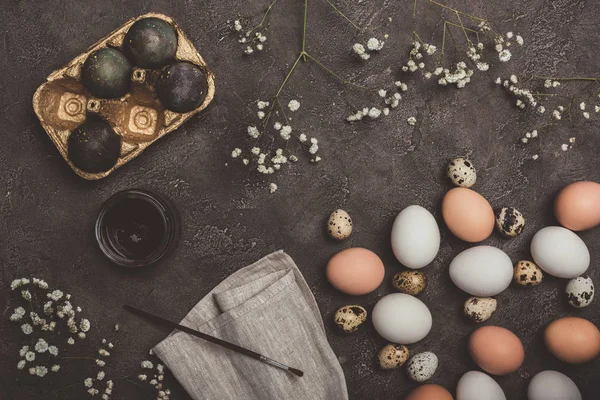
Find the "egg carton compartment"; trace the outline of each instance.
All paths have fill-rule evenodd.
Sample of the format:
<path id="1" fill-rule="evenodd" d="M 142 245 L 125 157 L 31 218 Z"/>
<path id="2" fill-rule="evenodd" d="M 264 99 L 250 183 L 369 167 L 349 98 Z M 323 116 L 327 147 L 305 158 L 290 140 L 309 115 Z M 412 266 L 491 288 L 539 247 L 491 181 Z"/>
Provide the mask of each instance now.
<path id="1" fill-rule="evenodd" d="M 57 148 L 62 156 L 76 174 L 85 179 L 94 180 L 103 178 L 142 153 L 145 149 L 157 140 L 175 130 L 190 118 L 207 107 L 213 99 L 215 90 L 213 74 L 202 57 L 181 29 L 170 17 L 157 13 L 149 13 L 130 20 L 97 42 L 63 67 L 51 73 L 46 80 L 36 91 L 33 98 L 33 108 L 40 121 L 42 126 Z M 94 97 L 82 82 L 82 67 L 89 55 L 102 48 L 122 49 L 126 33 L 135 22 L 145 18 L 157 18 L 165 21 L 173 27 L 177 36 L 177 47 L 173 62 L 180 61 L 190 62 L 200 68 L 206 77 L 206 94 L 200 105 L 189 112 L 179 113 L 166 109 L 159 101 L 156 90 L 158 79 L 163 69 L 146 69 L 133 66 L 132 70 L 130 88 L 124 96 L 110 99 Z M 68 139 L 72 132 L 93 116 L 98 116 L 107 121 L 114 131 L 121 139 L 120 154 L 115 164 L 108 170 L 101 172 L 87 172 L 76 167 L 69 157 L 68 150 Z"/>

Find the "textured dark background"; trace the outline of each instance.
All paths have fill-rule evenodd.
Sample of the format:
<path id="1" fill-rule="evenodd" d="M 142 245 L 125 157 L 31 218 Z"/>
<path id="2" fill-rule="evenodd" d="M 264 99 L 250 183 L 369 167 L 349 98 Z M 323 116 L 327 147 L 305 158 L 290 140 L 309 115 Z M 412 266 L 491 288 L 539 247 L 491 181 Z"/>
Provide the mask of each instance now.
<path id="1" fill-rule="evenodd" d="M 234 35 L 224 38 L 227 20 L 264 11 L 268 0 L 146 1 L 3 1 L 0 49 L 1 80 L 0 147 L 0 276 L 2 320 L 0 331 L 0 399 L 51 399 L 50 389 L 81 382 L 95 370 L 89 361 L 62 361 L 66 373 L 37 380 L 15 370 L 22 336 L 7 320 L 16 304 L 6 288 L 14 277 L 35 275 L 72 294 L 94 324 L 86 349 L 64 349 L 72 355 L 92 354 L 101 338 L 109 335 L 115 321 L 125 328 L 106 372 L 113 378 L 136 372 L 147 351 L 168 333 L 122 312 L 124 302 L 137 303 L 154 312 L 179 318 L 216 284 L 237 269 L 281 247 L 295 259 L 314 293 L 328 327 L 329 338 L 345 372 L 351 399 L 398 399 L 415 387 L 400 370 L 382 373 L 375 365 L 375 354 L 384 343 L 369 325 L 351 337 L 338 336 L 330 324 L 336 307 L 357 302 L 370 309 L 380 297 L 390 292 L 391 276 L 400 269 L 389 246 L 389 233 L 396 213 L 412 203 L 431 209 L 442 227 L 442 244 L 437 259 L 424 270 L 431 283 L 421 298 L 433 312 L 434 328 L 426 339 L 410 347 L 411 352 L 435 351 L 441 362 L 433 381 L 453 390 L 462 373 L 476 368 L 465 349 L 468 335 L 476 328 L 463 319 L 460 308 L 467 296 L 451 284 L 446 271 L 451 258 L 469 246 L 449 234 L 440 218 L 440 201 L 449 184 L 443 173 L 448 158 L 468 154 L 479 171 L 476 189 L 496 207 L 507 205 L 519 208 L 527 218 L 526 232 L 515 240 L 505 240 L 496 233 L 484 242 L 504 249 L 514 261 L 528 257 L 528 242 L 536 230 L 555 223 L 551 207 L 553 197 L 563 185 L 582 179 L 600 181 L 598 118 L 545 132 L 539 141 L 524 147 L 517 140 L 533 123 L 490 83 L 495 74 L 526 73 L 597 76 L 599 70 L 598 33 L 600 10 L 599 0 L 509 1 L 501 2 L 453 0 L 450 5 L 494 20 L 501 31 L 521 32 L 527 43 L 513 61 L 461 91 L 422 84 L 412 86 L 398 110 L 383 120 L 349 125 L 342 119 L 364 104 L 376 104 L 376 95 L 341 85 L 311 62 L 300 66 L 282 95 L 283 102 L 298 98 L 303 106 L 294 119 L 294 129 L 319 137 L 324 161 L 314 166 L 305 157 L 284 172 L 267 180 L 230 159 L 231 148 L 246 145 L 245 126 L 256 120 L 254 101 L 272 96 L 298 52 L 301 40 L 302 1 L 281 0 L 274 10 L 268 40 L 269 51 L 258 57 L 244 58 Z M 31 96 L 48 74 L 130 18 L 153 10 L 173 16 L 195 44 L 217 75 L 217 94 L 210 108 L 149 149 L 143 155 L 104 180 L 90 183 L 77 177 L 62 160 L 32 111 Z M 355 41 L 368 39 L 369 33 L 358 33 L 322 0 L 310 0 L 308 48 L 344 77 L 376 87 L 399 77 L 399 66 L 407 59 L 412 1 L 385 0 L 336 2 L 354 21 L 379 27 L 377 34 L 389 33 L 384 50 L 367 63 L 357 63 L 348 50 Z M 92 231 L 95 215 L 102 202 L 117 191 L 132 187 L 149 189 L 170 196 L 182 216 L 182 233 L 176 252 L 157 266 L 133 272 L 114 267 L 99 252 Z M 556 369 L 571 376 L 587 400 L 598 399 L 600 391 L 600 359 L 579 367 L 560 363 L 546 351 L 541 338 L 544 326 L 560 316 L 579 315 L 600 324 L 600 299 L 582 311 L 571 310 L 561 299 L 565 281 L 548 277 L 541 286 L 526 291 L 513 286 L 498 296 L 498 312 L 488 323 L 506 327 L 519 335 L 526 349 L 526 362 L 517 372 L 497 379 L 509 399 L 524 399 L 529 378 L 543 369 Z M 352 246 L 368 247 L 381 256 L 386 265 L 386 281 L 375 293 L 362 297 L 344 296 L 330 287 L 323 274 L 328 259 L 339 250 Z M 355 230 L 350 240 L 336 244 L 325 235 L 324 224 L 330 210 L 344 207 L 355 220 Z M 591 276 L 599 286 L 600 227 L 581 234 L 592 254 Z M 150 393 L 118 380 L 115 399 L 150 398 Z M 63 399 L 87 397 L 81 386 L 60 392 Z M 573 149 L 562 153 L 559 146 L 573 136 L 578 139 Z M 175 398 L 189 398 L 169 377 Z M 271 196 L 266 187 L 273 180 L 281 189 Z M 420 18 L 421 22 L 434 27 L 431 13 Z M 408 127 L 406 117 L 417 116 L 417 127 Z"/>

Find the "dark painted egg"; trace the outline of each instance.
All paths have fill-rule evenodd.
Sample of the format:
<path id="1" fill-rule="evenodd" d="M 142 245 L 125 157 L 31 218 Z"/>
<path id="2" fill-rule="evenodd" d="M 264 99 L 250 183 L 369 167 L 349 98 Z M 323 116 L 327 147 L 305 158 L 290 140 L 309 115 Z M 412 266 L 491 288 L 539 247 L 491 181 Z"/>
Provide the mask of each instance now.
<path id="1" fill-rule="evenodd" d="M 118 160 L 120 153 L 121 141 L 121 137 L 115 132 L 107 121 L 98 117 L 90 117 L 88 120 L 74 130 L 70 135 L 68 139 L 68 156 L 71 162 L 79 169 L 86 172 L 93 173 L 105 172 L 112 168 Z"/>
<path id="2" fill-rule="evenodd" d="M 207 78 L 204 70 L 193 64 L 188 62 L 176 62 L 163 70 L 158 80 L 156 89 L 160 102 L 166 109 L 177 112 L 182 113 L 188 112 L 200 106 L 206 96 L 208 88 Z"/>
<path id="3" fill-rule="evenodd" d="M 123 46 L 126 54 L 135 65 L 140 67 L 153 69 L 162 67 L 173 60 L 177 49 L 177 34 L 174 28 L 170 24 L 163 20 L 158 18 L 145 18 L 137 21 L 130 27 L 125 37 Z"/>
<path id="4" fill-rule="evenodd" d="M 118 50 L 111 48 L 102 48 L 89 55 L 82 68 L 81 75 L 82 82 L 92 95 L 99 98 L 115 98 L 124 96 L 129 91 L 132 66 L 126 57 Z"/>

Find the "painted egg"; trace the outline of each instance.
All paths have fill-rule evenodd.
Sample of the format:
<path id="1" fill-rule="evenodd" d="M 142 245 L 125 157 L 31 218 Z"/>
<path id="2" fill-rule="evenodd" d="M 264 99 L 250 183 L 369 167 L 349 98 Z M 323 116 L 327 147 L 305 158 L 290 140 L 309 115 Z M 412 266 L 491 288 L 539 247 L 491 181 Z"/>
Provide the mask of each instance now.
<path id="1" fill-rule="evenodd" d="M 414 296 L 418 295 L 424 291 L 427 285 L 427 281 L 426 276 L 422 272 L 418 271 L 404 271 L 394 275 L 393 280 L 393 285 L 395 289 L 403 293 L 409 294 Z"/>
<path id="2" fill-rule="evenodd" d="M 401 293 L 394 293 L 385 296 L 378 301 L 372 312 L 372 320 L 375 330 L 384 338 L 393 343 L 408 344 L 417 342 L 427 336 L 432 326 L 432 317 L 430 311 L 424 303 L 415 297 Z"/>
<path id="3" fill-rule="evenodd" d="M 438 252 L 440 245 L 440 235 L 439 228 L 435 219 L 431 213 L 423 207 L 417 205 L 413 205 L 406 208 L 399 213 L 395 220 L 392 228 L 391 239 L 392 248 L 395 255 L 399 262 L 408 268 L 415 269 L 423 268 L 432 262 L 435 258 Z"/>
<path id="4" fill-rule="evenodd" d="M 581 394 L 575 383 L 567 376 L 559 372 L 550 370 L 546 370 L 535 375 L 529 383 L 527 395 L 529 400 L 582 400 Z"/>
<path id="5" fill-rule="evenodd" d="M 530 248 L 532 256 L 536 264 L 545 272 L 556 277 L 571 279 L 583 274 L 588 269 L 590 262 L 590 254 L 588 249 L 584 242 L 573 232 L 565 228 L 556 226 L 551 226 L 539 230 L 534 236 L 531 242 Z"/>
<path id="6" fill-rule="evenodd" d="M 485 326 L 478 329 L 472 333 L 469 339 L 469 348 L 471 356 L 477 365 L 485 371 L 494 375 L 505 375 L 515 371 L 522 365 L 525 355 L 523 346 L 519 338 L 510 331 L 504 328 L 495 326 Z"/>
<path id="7" fill-rule="evenodd" d="M 463 251 L 456 256 L 452 261 L 449 268 L 450 277 L 454 284 L 462 290 L 474 296 L 481 297 L 487 297 L 494 296 L 500 293 L 510 285 L 513 275 L 512 260 L 501 250 L 491 246 L 478 246 Z"/>
<path id="8" fill-rule="evenodd" d="M 463 158 L 456 158 L 449 163 L 447 170 L 447 175 L 450 179 L 454 185 L 462 187 L 469 188 L 473 186 L 476 182 L 477 177 L 475 168 L 470 160 Z"/>
<path id="9" fill-rule="evenodd" d="M 447 192 L 442 203 L 442 212 L 443 218 L 449 230 L 460 239 L 469 242 L 479 242 L 485 240 L 493 232 L 495 221 L 495 217 L 493 209 L 487 200 L 478 193 L 470 189 L 464 188 L 454 188 Z"/>
<path id="10" fill-rule="evenodd" d="M 335 323 L 342 331 L 346 333 L 350 333 L 354 332 L 360 328 L 367 318 L 367 312 L 362 306 L 356 305 L 349 305 L 340 308 L 336 311 L 335 316 Z"/>
<path id="11" fill-rule="evenodd" d="M 592 301 L 594 297 L 594 286 L 590 276 L 580 276 L 569 281 L 566 287 L 565 292 L 568 303 L 574 307 L 579 308 L 587 307 Z"/>
<path id="12" fill-rule="evenodd" d="M 382 348 L 379 354 L 379 364 L 382 369 L 392 369 L 397 368 L 403 365 L 407 360 L 409 356 L 409 351 L 407 347 L 403 345 L 389 344 Z"/>
<path id="13" fill-rule="evenodd" d="M 556 217 L 560 224 L 569 229 L 576 231 L 580 231 L 590 229 L 600 224 L 600 184 L 595 182 L 587 181 L 582 181 L 573 183 L 567 186 L 560 192 L 556 198 L 554 208 Z"/>
<path id="14" fill-rule="evenodd" d="M 461 377 L 458 383 L 456 393 L 456 400 L 506 400 L 506 397 L 502 389 L 495 380 L 486 374 L 478 371 L 469 371 Z M 482 394 L 486 394 L 483 399 Z"/>
<path id="15" fill-rule="evenodd" d="M 464 314 L 474 322 L 479 323 L 483 322 L 489 319 L 493 314 L 496 310 L 497 306 L 497 300 L 493 298 L 489 297 L 470 297 L 464 304 Z"/>
<path id="16" fill-rule="evenodd" d="M 363 295 L 371 292 L 377 288 L 384 279 L 385 271 L 383 263 L 379 257 L 371 251 L 363 248 L 349 248 L 338 253 L 331 258 L 327 266 L 326 276 L 329 281 L 335 288 L 347 294 L 354 295 Z"/>
<path id="17" fill-rule="evenodd" d="M 525 260 L 521 260 L 515 265 L 513 273 L 513 278 L 515 282 L 519 285 L 528 287 L 537 285 L 541 283 L 543 279 L 543 272 L 536 264 L 531 261 Z"/>
<path id="18" fill-rule="evenodd" d="M 453 400 L 452 395 L 446 389 L 441 386 L 433 384 L 426 384 L 418 387 L 411 392 L 404 400 Z"/>
<path id="19" fill-rule="evenodd" d="M 505 236 L 510 237 L 515 237 L 522 233 L 525 226 L 525 220 L 521 212 L 516 209 L 512 207 L 503 207 L 498 214 L 496 220 L 496 226 L 499 231 Z"/>
<path id="20" fill-rule="evenodd" d="M 431 378 L 435 373 L 437 369 L 438 365 L 438 358 L 434 353 L 430 352 L 425 352 L 414 355 L 409 361 L 407 365 L 407 373 L 409 378 L 417 382 L 423 382 Z"/>
<path id="21" fill-rule="evenodd" d="M 600 330 L 591 322 L 585 319 L 576 317 L 565 317 L 554 321 L 547 326 L 544 333 L 544 337 L 547 348 L 553 355 L 564 362 L 572 364 L 578 364 L 590 361 L 597 357 L 600 353 Z"/>
<path id="22" fill-rule="evenodd" d="M 330 236 L 335 239 L 339 240 L 343 240 L 349 237 L 352 232 L 353 225 L 352 220 L 349 214 L 345 211 L 341 209 L 333 211 L 329 218 L 327 225 L 327 229 Z"/>

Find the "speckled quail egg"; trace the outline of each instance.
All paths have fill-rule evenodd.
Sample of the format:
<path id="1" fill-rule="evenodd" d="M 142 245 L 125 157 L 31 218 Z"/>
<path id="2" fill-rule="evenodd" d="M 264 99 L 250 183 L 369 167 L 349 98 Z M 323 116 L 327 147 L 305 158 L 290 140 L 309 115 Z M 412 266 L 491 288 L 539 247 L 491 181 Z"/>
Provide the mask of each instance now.
<path id="1" fill-rule="evenodd" d="M 431 378 L 435 373 L 438 366 L 438 358 L 434 353 L 430 352 L 424 352 L 417 354 L 410 359 L 407 365 L 407 373 L 409 378 L 417 382 L 423 382 Z"/>
<path id="2" fill-rule="evenodd" d="M 496 310 L 497 306 L 497 300 L 493 298 L 489 297 L 470 297 L 464 304 L 464 314 L 473 321 L 477 323 L 483 322 L 489 319 L 493 314 Z"/>
<path id="3" fill-rule="evenodd" d="M 360 328 L 367 318 L 367 311 L 362 306 L 356 305 L 349 305 L 340 308 L 336 311 L 335 316 L 335 323 L 342 331 L 346 333 L 350 333 L 354 332 Z"/>
<path id="4" fill-rule="evenodd" d="M 568 303 L 574 307 L 579 308 L 587 307 L 592 301 L 594 297 L 594 286 L 590 276 L 581 276 L 570 280 L 567 284 L 565 291 Z"/>
<path id="5" fill-rule="evenodd" d="M 475 185 L 477 177 L 475 169 L 471 161 L 465 158 L 460 157 L 453 160 L 449 163 L 447 171 L 447 175 L 453 183 L 454 185 L 462 187 L 469 188 Z"/>
<path id="6" fill-rule="evenodd" d="M 414 296 L 418 295 L 424 291 L 427 285 L 427 281 L 426 276 L 422 272 L 418 271 L 404 271 L 394 275 L 393 280 L 393 285 L 395 289 L 403 293 L 409 294 Z"/>
<path id="7" fill-rule="evenodd" d="M 516 265 L 514 268 L 514 281 L 518 284 L 522 286 L 535 286 L 541 283 L 543 279 L 543 275 L 542 271 L 536 264 L 531 261 L 521 260 Z"/>
<path id="8" fill-rule="evenodd" d="M 338 210 L 333 211 L 329 218 L 327 225 L 328 232 L 331 237 L 338 240 L 343 240 L 349 237 L 352 232 L 353 223 L 351 218 L 349 214 L 345 211 L 341 209 L 336 209 Z"/>
<path id="9" fill-rule="evenodd" d="M 407 360 L 409 356 L 409 351 L 407 347 L 403 345 L 389 344 L 382 348 L 379 354 L 379 361 L 381 369 L 392 369 L 397 368 L 403 365 Z"/>
<path id="10" fill-rule="evenodd" d="M 498 213 L 496 219 L 496 226 L 499 231 L 505 236 L 510 237 L 515 237 L 522 233 L 525 225 L 525 220 L 521 212 L 516 209 L 512 207 L 503 207 Z"/>

